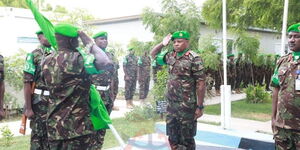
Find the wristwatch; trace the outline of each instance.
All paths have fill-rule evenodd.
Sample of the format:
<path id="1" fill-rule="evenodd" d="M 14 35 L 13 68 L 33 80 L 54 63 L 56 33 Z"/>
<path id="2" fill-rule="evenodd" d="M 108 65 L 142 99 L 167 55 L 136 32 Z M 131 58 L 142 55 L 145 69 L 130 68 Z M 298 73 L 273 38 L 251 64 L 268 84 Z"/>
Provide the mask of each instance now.
<path id="1" fill-rule="evenodd" d="M 205 108 L 204 107 L 203 105 L 197 105 L 197 108 L 201 110 Z"/>

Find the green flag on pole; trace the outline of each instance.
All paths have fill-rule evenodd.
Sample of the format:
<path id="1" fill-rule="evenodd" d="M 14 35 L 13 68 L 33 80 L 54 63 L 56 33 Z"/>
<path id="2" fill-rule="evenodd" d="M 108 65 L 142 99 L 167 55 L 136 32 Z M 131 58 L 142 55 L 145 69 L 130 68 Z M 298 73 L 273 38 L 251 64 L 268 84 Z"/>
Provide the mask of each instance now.
<path id="1" fill-rule="evenodd" d="M 51 45 L 56 51 L 57 49 L 57 45 L 55 36 L 55 32 L 53 24 L 44 16 L 41 14 L 31 0 L 26 0 L 26 2 L 28 6 L 32 12 L 36 21 L 41 29 L 44 35 L 47 39 Z"/>
<path id="2" fill-rule="evenodd" d="M 95 87 L 95 85 L 91 85 L 90 88 L 90 115 L 91 115 L 90 117 L 95 130 L 103 129 L 107 129 L 109 128 L 108 124 L 112 124 L 112 123 L 106 108 L 103 102 L 99 93 Z"/>

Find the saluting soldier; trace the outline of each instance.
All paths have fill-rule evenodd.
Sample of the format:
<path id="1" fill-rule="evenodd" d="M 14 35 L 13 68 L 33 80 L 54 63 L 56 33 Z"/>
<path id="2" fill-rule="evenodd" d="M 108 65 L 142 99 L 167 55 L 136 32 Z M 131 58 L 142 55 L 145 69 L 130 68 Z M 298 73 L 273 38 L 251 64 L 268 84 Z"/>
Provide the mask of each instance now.
<path id="1" fill-rule="evenodd" d="M 190 36 L 188 32 L 184 31 L 178 31 L 173 33 L 173 35 L 169 34 L 165 37 L 161 43 L 157 45 L 152 49 L 151 54 L 152 58 L 157 60 L 158 64 L 163 65 L 165 64 L 168 65 L 168 69 L 169 75 L 167 83 L 167 90 L 165 98 L 168 102 L 166 120 L 167 126 L 166 128 L 169 142 L 172 150 L 185 149 L 190 150 L 194 150 L 196 146 L 195 143 L 194 136 L 196 135 L 197 123 L 197 119 L 203 115 L 203 103 L 205 92 L 205 78 L 203 62 L 202 61 L 198 54 L 194 52 L 189 49 L 189 40 Z M 173 43 L 173 49 L 170 51 L 165 51 L 161 53 L 161 49 L 169 44 L 172 39 Z"/>
<path id="2" fill-rule="evenodd" d="M 96 134 L 90 116 L 91 116 L 90 99 L 90 92 L 91 80 L 90 75 L 84 65 L 91 63 L 94 71 L 97 72 L 113 69 L 113 65 L 103 50 L 93 43 L 92 39 L 88 37 L 85 33 L 79 30 L 79 28 L 69 24 L 59 24 L 55 26 L 55 38 L 56 36 L 58 50 L 48 56 L 42 66 L 42 77 L 50 92 L 50 97 L 47 120 L 47 131 L 48 135 L 49 149 L 77 149 L 100 149 L 99 138 Z M 88 57 L 91 58 L 95 58 L 95 60 L 84 57 L 82 49 L 78 49 L 79 43 L 78 37 L 80 37 L 85 47 L 86 52 L 94 57 Z"/>

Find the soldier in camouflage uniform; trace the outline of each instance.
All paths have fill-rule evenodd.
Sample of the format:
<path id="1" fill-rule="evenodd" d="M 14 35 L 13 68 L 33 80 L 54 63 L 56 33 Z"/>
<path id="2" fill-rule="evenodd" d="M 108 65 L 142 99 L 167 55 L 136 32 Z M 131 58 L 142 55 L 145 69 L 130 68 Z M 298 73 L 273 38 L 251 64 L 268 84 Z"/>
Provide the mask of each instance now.
<path id="1" fill-rule="evenodd" d="M 272 86 L 274 87 L 273 94 L 272 123 L 272 127 L 274 135 L 276 150 L 296 150 L 300 149 L 300 114 L 299 116 L 300 108 L 300 77 L 299 79 L 300 71 L 300 23 L 292 25 L 288 29 L 288 43 L 289 47 L 292 52 L 282 57 L 277 61 L 276 68 L 272 77 Z"/>
<path id="2" fill-rule="evenodd" d="M 27 54 L 24 71 L 24 87 L 25 109 L 24 113 L 30 120 L 30 128 L 32 129 L 31 134 L 31 139 L 30 150 L 41 150 L 48 149 L 47 136 L 47 132 L 46 123 L 48 104 L 49 96 L 49 92 L 41 77 L 41 65 L 45 59 L 51 52 L 51 46 L 41 31 L 36 32 L 38 38 L 41 45 L 36 49 L 31 52 L 32 53 Z"/>
<path id="3" fill-rule="evenodd" d="M 234 54 L 230 54 L 226 57 L 230 60 L 227 61 L 227 68 L 228 70 L 227 75 L 228 81 L 231 86 L 231 89 L 232 91 L 235 90 L 235 86 L 236 74 L 236 69 L 234 59 Z"/>
<path id="4" fill-rule="evenodd" d="M 114 89 L 113 90 L 111 86 L 115 71 L 113 70 L 108 70 L 103 73 L 99 74 L 91 75 L 92 84 L 94 84 L 100 95 L 109 114 L 112 112 L 113 105 L 113 101 L 114 97 L 111 94 Z M 102 31 L 94 35 L 93 38 L 95 43 L 100 49 L 104 51 L 111 61 L 112 60 L 114 56 L 111 53 L 106 50 L 108 44 L 107 37 L 107 32 Z M 106 129 L 104 129 L 99 131 L 100 141 L 100 145 L 103 145 L 104 137 L 105 137 Z"/>
<path id="5" fill-rule="evenodd" d="M 151 61 L 151 57 L 150 59 L 149 53 L 150 52 L 146 51 L 143 56 L 140 57 L 138 63 L 138 73 L 139 91 L 139 100 L 140 98 L 141 102 L 144 102 L 144 100 L 147 96 L 149 91 L 150 75 Z"/>
<path id="6" fill-rule="evenodd" d="M 123 64 L 123 68 L 125 76 L 124 75 L 125 85 L 125 98 L 127 106 L 127 108 L 133 108 L 133 97 L 135 92 L 137 79 L 137 63 L 138 59 L 137 58 L 134 54 L 134 52 L 133 48 L 129 48 L 129 54 L 125 56 Z"/>
<path id="7" fill-rule="evenodd" d="M 221 59 L 218 67 L 218 70 L 214 72 L 215 85 L 216 95 L 216 96 L 220 96 L 221 95 L 220 92 L 220 88 L 223 83 L 223 62 Z"/>
<path id="8" fill-rule="evenodd" d="M 119 62 L 117 58 L 116 57 L 113 57 L 113 60 L 115 71 L 113 74 L 111 85 L 110 85 L 112 90 L 110 90 L 111 92 L 110 94 L 112 98 L 113 103 L 114 102 L 118 94 L 119 81 L 118 76 L 118 69 L 120 68 L 119 66 Z M 116 106 L 114 104 L 112 110 L 114 110 L 118 111 L 120 109 Z M 115 56 L 112 50 L 111 53 L 114 56 Z"/>
<path id="9" fill-rule="evenodd" d="M 161 70 L 162 68 L 162 66 L 157 64 L 156 60 L 153 60 L 151 65 L 152 67 L 152 72 L 154 83 L 158 82 L 157 81 L 157 72 Z"/>
<path id="10" fill-rule="evenodd" d="M 4 94 L 5 90 L 4 79 L 4 58 L 1 54 L 0 57 L 0 120 L 2 120 L 3 119 L 5 115 L 3 107 Z"/>
<path id="11" fill-rule="evenodd" d="M 235 59 L 236 73 L 236 80 L 235 85 L 236 91 L 237 93 L 241 93 L 240 88 L 242 80 L 243 76 L 244 77 L 243 73 L 242 69 L 243 71 L 241 59 L 242 59 L 242 53 L 238 53 L 238 57 Z"/>
<path id="12" fill-rule="evenodd" d="M 99 136 L 97 136 L 90 118 L 90 101 L 89 97 L 91 82 L 90 74 L 87 73 L 86 68 L 84 68 L 84 62 L 87 61 L 79 51 L 81 49 L 77 49 L 79 44 L 78 37 L 80 37 L 84 45 L 87 52 L 94 56 L 95 60 L 93 62 L 96 70 L 102 70 L 104 71 L 113 69 L 113 64 L 102 50 L 97 46 L 93 42 L 87 35 L 76 27 L 68 24 L 59 24 L 55 26 L 55 34 L 57 41 L 58 51 L 53 53 L 48 56 L 42 66 L 42 77 L 46 84 L 50 92 L 50 96 L 47 120 L 47 129 L 49 145 L 49 149 L 62 150 L 70 149 L 75 150 L 90 149 L 88 150 L 100 149 L 99 140 Z"/>
<path id="13" fill-rule="evenodd" d="M 166 119 L 167 125 L 167 134 L 169 137 L 168 139 L 172 150 L 195 150 L 195 143 L 194 136 L 196 135 L 197 123 L 197 119 L 202 116 L 203 112 L 203 102 L 205 91 L 205 78 L 203 62 L 202 61 L 198 54 L 188 49 L 189 43 L 189 33 L 185 31 L 178 31 L 173 33 L 173 35 L 169 34 L 165 37 L 161 43 L 155 46 L 151 52 L 152 59 L 155 58 L 160 65 L 166 64 L 168 65 L 169 75 L 167 83 L 167 90 L 165 98 L 168 102 Z M 173 46 L 174 50 L 170 51 L 165 51 L 159 54 L 162 48 L 168 45 L 171 39 L 173 40 Z"/>

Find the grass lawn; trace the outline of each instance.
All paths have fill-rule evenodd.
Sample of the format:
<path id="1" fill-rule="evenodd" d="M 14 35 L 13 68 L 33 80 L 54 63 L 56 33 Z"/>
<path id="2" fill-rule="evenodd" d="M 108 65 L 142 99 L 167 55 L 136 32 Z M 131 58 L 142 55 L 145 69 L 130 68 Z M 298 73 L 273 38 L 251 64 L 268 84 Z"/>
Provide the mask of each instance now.
<path id="1" fill-rule="evenodd" d="M 231 106 L 232 108 L 232 117 L 247 119 L 261 121 L 268 121 L 271 119 L 272 107 L 272 102 L 270 101 L 263 103 L 254 104 L 248 103 L 244 100 L 240 100 L 242 101 L 234 101 Z M 220 115 L 220 104 L 215 104 L 217 105 L 210 105 L 205 107 L 204 112 L 206 114 L 216 115 Z"/>
<path id="2" fill-rule="evenodd" d="M 114 126 L 119 133 L 122 137 L 125 142 L 131 137 L 139 136 L 142 135 L 150 133 L 154 133 L 154 129 L 155 121 L 153 120 L 142 121 L 136 122 L 132 122 L 128 121 L 123 118 L 119 118 L 117 119 L 113 119 L 112 121 Z M 13 143 L 11 146 L 7 147 L 4 146 L 4 138 L 0 139 L 0 150 L 28 150 L 30 145 L 30 136 L 20 136 L 18 137 L 13 137 L 12 143 Z M 119 145 L 117 141 L 113 135 L 109 129 L 105 137 L 104 145 L 103 149 L 108 148 L 119 146 Z"/>

